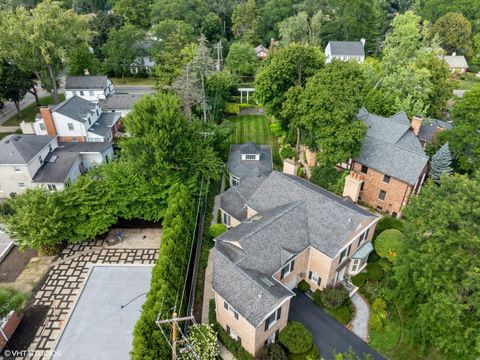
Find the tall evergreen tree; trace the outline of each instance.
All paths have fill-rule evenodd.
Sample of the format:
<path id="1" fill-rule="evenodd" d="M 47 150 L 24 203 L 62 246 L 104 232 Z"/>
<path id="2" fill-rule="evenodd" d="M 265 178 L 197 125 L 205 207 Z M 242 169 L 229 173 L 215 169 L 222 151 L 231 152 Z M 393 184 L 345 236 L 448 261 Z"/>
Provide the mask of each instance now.
<path id="1" fill-rule="evenodd" d="M 429 176 L 434 179 L 435 182 L 439 183 L 441 179 L 442 174 L 446 173 L 447 174 L 451 174 L 453 170 L 451 166 L 452 160 L 452 156 L 447 142 L 433 155 L 431 162 L 431 167 L 429 172 Z"/>

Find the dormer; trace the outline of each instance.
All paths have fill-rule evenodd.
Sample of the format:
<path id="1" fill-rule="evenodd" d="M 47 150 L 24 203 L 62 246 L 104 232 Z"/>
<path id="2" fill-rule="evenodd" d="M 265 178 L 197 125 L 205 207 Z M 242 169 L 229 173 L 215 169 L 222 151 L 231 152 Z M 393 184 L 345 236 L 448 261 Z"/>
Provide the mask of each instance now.
<path id="1" fill-rule="evenodd" d="M 261 152 L 260 147 L 256 144 L 252 142 L 249 142 L 245 143 L 240 146 L 240 150 L 241 160 L 244 161 L 259 161 L 260 159 Z"/>

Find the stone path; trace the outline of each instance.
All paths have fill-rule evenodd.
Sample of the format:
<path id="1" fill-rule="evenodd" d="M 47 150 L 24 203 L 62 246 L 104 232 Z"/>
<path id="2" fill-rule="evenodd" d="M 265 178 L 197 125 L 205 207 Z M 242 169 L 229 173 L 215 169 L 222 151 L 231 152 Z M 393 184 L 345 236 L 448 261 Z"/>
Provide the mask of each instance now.
<path id="1" fill-rule="evenodd" d="M 34 298 L 34 305 L 45 305 L 50 307 L 46 317 L 36 334 L 35 338 L 28 349 L 35 355 L 27 356 L 26 359 L 43 359 L 41 352 L 47 353 L 52 350 L 65 323 L 72 307 L 79 294 L 92 264 L 154 264 L 158 258 L 159 248 L 141 249 L 128 249 L 104 248 L 105 240 L 96 240 L 74 245 L 70 245 L 62 251 L 60 258 L 66 261 L 60 261 L 50 269 L 45 282 Z M 76 256 L 79 253 L 83 255 Z"/>
<path id="2" fill-rule="evenodd" d="M 364 340 L 368 342 L 368 323 L 370 315 L 370 311 L 369 306 L 363 297 L 357 292 L 353 295 L 351 299 L 356 309 L 354 317 L 351 323 L 352 327 L 352 331 L 358 336 Z"/>

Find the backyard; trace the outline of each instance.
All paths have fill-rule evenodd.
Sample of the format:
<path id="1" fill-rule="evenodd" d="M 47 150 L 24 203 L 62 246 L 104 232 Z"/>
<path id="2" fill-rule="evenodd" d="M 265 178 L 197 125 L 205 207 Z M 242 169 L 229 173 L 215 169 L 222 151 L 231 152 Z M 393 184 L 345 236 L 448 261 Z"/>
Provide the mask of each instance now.
<path id="1" fill-rule="evenodd" d="M 26 122 L 34 122 L 36 115 L 38 111 L 38 108 L 35 103 L 33 103 L 21 111 L 23 116 L 21 120 L 17 114 L 13 116 L 13 117 L 6 121 L 1 125 L 6 126 L 18 126 L 22 120 Z M 49 105 L 53 104 L 53 100 L 52 96 L 47 96 L 40 99 L 41 106 Z M 59 94 L 61 102 L 65 100 L 64 94 Z"/>
<path id="2" fill-rule="evenodd" d="M 270 129 L 270 121 L 266 116 L 252 115 L 240 115 L 225 119 L 224 126 L 231 127 L 233 131 L 230 137 L 230 144 L 241 144 L 250 141 L 260 144 L 272 145 L 272 149 L 273 161 L 276 168 L 281 168 L 282 164 L 279 153 L 278 143 L 277 140 Z"/>

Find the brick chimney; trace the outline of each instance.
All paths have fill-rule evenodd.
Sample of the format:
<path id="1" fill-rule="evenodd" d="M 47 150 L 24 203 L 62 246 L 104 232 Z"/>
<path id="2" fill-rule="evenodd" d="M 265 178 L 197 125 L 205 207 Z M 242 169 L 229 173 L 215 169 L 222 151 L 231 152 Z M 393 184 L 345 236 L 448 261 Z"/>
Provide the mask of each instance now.
<path id="1" fill-rule="evenodd" d="M 40 109 L 40 113 L 45 124 L 45 127 L 47 131 L 48 135 L 54 136 L 58 136 L 57 135 L 56 129 L 51 111 L 51 109 L 47 106 L 42 106 Z"/>
<path id="2" fill-rule="evenodd" d="M 295 175 L 297 175 L 298 166 L 298 163 L 291 159 L 285 159 L 283 163 L 283 173 L 284 173 L 297 176 Z"/>
<path id="3" fill-rule="evenodd" d="M 360 179 L 360 176 L 353 171 L 351 171 L 349 175 L 345 178 L 345 183 L 343 193 L 343 197 L 347 196 L 352 199 L 352 201 L 356 203 L 358 199 L 360 192 L 361 185 L 364 181 Z"/>
<path id="4" fill-rule="evenodd" d="M 422 126 L 423 118 L 415 115 L 412 119 L 411 126 L 415 135 L 418 136 L 421 126 Z"/>

